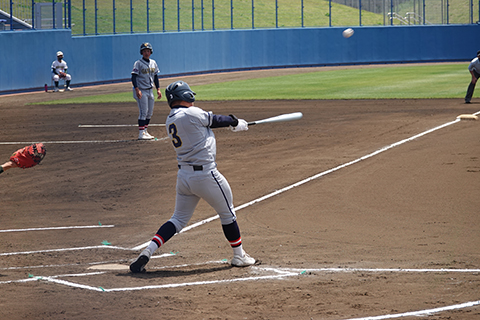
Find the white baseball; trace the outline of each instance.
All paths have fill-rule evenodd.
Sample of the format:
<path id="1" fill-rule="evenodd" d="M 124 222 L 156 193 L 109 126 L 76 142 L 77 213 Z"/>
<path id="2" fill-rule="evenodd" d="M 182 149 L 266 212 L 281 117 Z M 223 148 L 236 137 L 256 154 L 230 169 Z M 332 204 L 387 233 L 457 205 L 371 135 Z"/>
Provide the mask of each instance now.
<path id="1" fill-rule="evenodd" d="M 345 29 L 342 33 L 343 37 L 347 38 L 351 37 L 354 33 L 354 30 L 352 28 L 349 28 Z"/>

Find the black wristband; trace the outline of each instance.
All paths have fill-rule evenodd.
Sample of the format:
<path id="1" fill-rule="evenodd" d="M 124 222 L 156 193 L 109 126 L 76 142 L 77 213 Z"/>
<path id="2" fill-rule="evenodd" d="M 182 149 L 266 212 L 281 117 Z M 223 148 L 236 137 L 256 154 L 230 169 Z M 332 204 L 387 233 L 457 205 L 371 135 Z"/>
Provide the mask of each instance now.
<path id="1" fill-rule="evenodd" d="M 239 121 L 238 122 L 238 118 L 234 115 L 232 114 L 228 115 L 234 120 L 234 124 L 233 122 L 232 127 L 236 127 L 237 126 Z"/>
<path id="2" fill-rule="evenodd" d="M 0 166 L 0 175 L 3 171 L 4 173 L 4 170 L 2 166 Z"/>

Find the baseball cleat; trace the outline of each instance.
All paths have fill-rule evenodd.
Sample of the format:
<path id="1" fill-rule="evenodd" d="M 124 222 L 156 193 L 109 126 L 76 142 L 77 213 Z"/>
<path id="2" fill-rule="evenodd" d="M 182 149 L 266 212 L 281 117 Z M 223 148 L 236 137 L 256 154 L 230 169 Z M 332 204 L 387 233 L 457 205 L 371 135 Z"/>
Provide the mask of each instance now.
<path id="1" fill-rule="evenodd" d="M 72 91 L 74 90 L 70 87 L 68 87 L 67 86 L 66 91 Z"/>
<path id="2" fill-rule="evenodd" d="M 133 273 L 141 273 L 146 272 L 145 266 L 149 261 L 151 255 L 149 251 L 145 249 L 142 252 L 139 256 L 130 266 L 130 271 Z"/>
<path id="3" fill-rule="evenodd" d="M 154 137 L 150 135 L 145 133 L 145 131 L 140 131 L 139 135 L 138 140 L 152 140 Z"/>
<path id="4" fill-rule="evenodd" d="M 243 251 L 244 255 L 243 257 L 235 255 L 232 260 L 231 263 L 232 266 L 239 267 L 245 267 L 250 266 L 255 264 L 256 260 L 248 255 L 245 251 Z"/>
<path id="5" fill-rule="evenodd" d="M 146 131 L 148 130 L 145 130 L 144 133 L 145 136 L 148 137 L 150 138 L 148 139 L 154 139 L 155 137 L 151 135 Z"/>

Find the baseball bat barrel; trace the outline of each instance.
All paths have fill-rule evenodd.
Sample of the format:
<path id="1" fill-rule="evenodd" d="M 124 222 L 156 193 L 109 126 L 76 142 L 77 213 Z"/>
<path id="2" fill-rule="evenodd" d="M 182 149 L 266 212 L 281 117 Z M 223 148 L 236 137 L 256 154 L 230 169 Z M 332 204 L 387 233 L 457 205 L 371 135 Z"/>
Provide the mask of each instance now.
<path id="1" fill-rule="evenodd" d="M 297 120 L 301 119 L 304 115 L 300 112 L 293 112 L 295 113 L 284 114 L 268 118 L 250 122 L 248 122 L 249 127 L 251 125 L 268 123 L 281 122 Z"/>

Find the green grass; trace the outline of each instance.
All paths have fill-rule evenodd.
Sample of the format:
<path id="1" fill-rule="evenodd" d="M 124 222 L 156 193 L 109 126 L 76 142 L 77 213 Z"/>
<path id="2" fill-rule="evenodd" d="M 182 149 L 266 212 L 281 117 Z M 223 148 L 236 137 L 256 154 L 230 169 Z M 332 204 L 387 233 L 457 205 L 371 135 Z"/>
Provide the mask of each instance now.
<path id="1" fill-rule="evenodd" d="M 191 87 L 197 94 L 197 101 L 218 100 L 264 100 L 287 99 L 295 100 L 310 99 L 418 99 L 441 98 L 463 98 L 470 79 L 470 75 L 467 69 L 468 63 L 464 64 L 447 64 L 404 66 L 383 66 L 367 68 L 323 71 L 283 76 L 269 77 L 247 80 L 241 80 Z M 57 100 L 45 102 L 40 104 L 114 103 L 134 101 L 131 91 L 122 93 L 91 96 Z M 162 81 L 162 88 L 169 84 Z"/>

